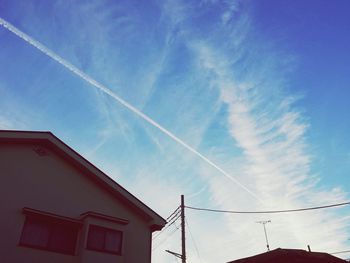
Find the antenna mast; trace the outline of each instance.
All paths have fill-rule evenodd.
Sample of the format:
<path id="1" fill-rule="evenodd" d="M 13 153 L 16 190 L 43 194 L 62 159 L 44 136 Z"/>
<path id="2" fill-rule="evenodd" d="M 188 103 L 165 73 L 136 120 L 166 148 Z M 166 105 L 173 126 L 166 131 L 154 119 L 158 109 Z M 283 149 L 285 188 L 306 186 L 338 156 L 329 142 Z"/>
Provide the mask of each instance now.
<path id="1" fill-rule="evenodd" d="M 266 241 L 267 251 L 270 251 L 270 247 L 269 246 L 267 233 L 265 225 L 266 225 L 266 224 L 271 222 L 271 220 L 267 220 L 265 221 L 259 221 L 255 222 L 263 225 L 265 237 Z"/>

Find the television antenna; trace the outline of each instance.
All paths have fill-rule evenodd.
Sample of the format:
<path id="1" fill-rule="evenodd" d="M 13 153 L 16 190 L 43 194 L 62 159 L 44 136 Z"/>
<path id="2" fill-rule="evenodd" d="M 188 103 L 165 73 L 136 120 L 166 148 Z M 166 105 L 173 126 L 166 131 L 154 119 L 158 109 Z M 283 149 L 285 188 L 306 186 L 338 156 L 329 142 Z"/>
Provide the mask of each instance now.
<path id="1" fill-rule="evenodd" d="M 268 242 L 268 238 L 266 228 L 265 224 L 266 225 L 267 223 L 271 223 L 271 220 L 266 220 L 262 221 L 257 221 L 256 223 L 262 224 L 264 229 L 265 239 L 266 241 L 267 251 L 270 251 L 269 243 Z"/>

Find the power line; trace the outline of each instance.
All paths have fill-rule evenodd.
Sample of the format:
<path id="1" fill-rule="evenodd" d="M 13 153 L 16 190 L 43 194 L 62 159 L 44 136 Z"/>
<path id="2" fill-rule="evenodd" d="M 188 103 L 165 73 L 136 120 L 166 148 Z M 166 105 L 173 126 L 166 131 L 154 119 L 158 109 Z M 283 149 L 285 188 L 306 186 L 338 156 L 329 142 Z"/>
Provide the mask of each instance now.
<path id="1" fill-rule="evenodd" d="M 188 206 L 185 207 L 192 210 L 204 211 L 219 213 L 243 214 L 265 214 L 282 213 L 299 212 L 313 210 L 323 209 L 348 205 L 350 204 L 350 202 L 342 202 L 344 203 L 339 203 L 335 204 L 320 206 L 304 208 L 295 209 L 279 210 L 256 211 L 243 211 L 223 210 L 215 209 L 203 208 Z"/>
<path id="2" fill-rule="evenodd" d="M 177 212 L 177 217 L 172 220 L 174 221 L 170 222 L 170 220 L 167 225 L 155 236 L 151 239 L 153 240 L 160 236 L 166 229 L 167 229 L 172 225 L 180 218 L 180 214 L 178 213 Z M 176 228 L 179 228 L 176 226 L 175 224 Z"/>
<path id="3" fill-rule="evenodd" d="M 151 250 L 154 251 L 160 247 L 167 239 L 168 241 L 168 237 L 169 239 L 173 234 L 179 230 L 179 228 L 175 228 L 166 238 L 159 243 L 157 244 L 158 245 Z"/>
<path id="4" fill-rule="evenodd" d="M 173 224 L 175 223 L 175 222 L 180 216 L 181 211 L 180 210 L 180 206 L 178 206 L 166 219 L 166 226 L 152 238 L 152 240 L 156 239 L 160 235 L 168 228 Z"/>
<path id="5" fill-rule="evenodd" d="M 181 208 L 180 207 L 179 205 L 174 211 L 174 212 L 169 215 L 166 219 L 166 221 L 170 220 L 168 221 L 172 220 L 170 218 L 177 212 L 179 212 L 177 211 Z"/>
<path id="6" fill-rule="evenodd" d="M 172 222 L 168 224 L 165 228 L 166 229 L 170 227 L 172 225 L 179 219 L 181 215 L 179 213 L 176 218 L 174 218 Z"/>
<path id="7" fill-rule="evenodd" d="M 177 212 L 172 214 L 174 215 L 167 217 L 170 219 L 167 219 L 167 224 L 169 224 L 171 222 L 181 214 L 181 211 L 182 210 L 178 209 L 174 212 Z"/>
<path id="8" fill-rule="evenodd" d="M 189 232 L 193 243 L 198 257 L 200 261 L 201 262 L 202 262 L 198 248 L 198 247 L 195 241 L 191 231 L 189 227 L 189 225 L 187 219 L 185 219 L 186 225 L 187 223 L 187 228 Z"/>

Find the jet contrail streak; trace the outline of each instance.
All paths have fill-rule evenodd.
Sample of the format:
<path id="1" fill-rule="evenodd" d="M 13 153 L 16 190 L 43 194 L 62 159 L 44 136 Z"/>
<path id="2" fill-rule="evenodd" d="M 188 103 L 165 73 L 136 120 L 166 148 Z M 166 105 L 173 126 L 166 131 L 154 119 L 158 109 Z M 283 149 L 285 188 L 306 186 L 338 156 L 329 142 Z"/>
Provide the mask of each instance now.
<path id="1" fill-rule="evenodd" d="M 243 189 L 255 198 L 261 201 L 261 199 L 255 194 L 245 186 L 232 176 L 209 159 L 199 152 L 190 146 L 168 130 L 159 124 L 151 118 L 142 112 L 126 101 L 121 98 L 110 89 L 98 82 L 88 75 L 73 65 L 69 62 L 65 60 L 36 40 L 26 34 L 14 26 L 10 23 L 0 17 L 0 25 L 16 35 L 31 45 L 69 70 L 73 73 L 100 90 L 111 97 L 149 123 L 161 131 L 175 141 L 196 155 L 204 161 Z"/>

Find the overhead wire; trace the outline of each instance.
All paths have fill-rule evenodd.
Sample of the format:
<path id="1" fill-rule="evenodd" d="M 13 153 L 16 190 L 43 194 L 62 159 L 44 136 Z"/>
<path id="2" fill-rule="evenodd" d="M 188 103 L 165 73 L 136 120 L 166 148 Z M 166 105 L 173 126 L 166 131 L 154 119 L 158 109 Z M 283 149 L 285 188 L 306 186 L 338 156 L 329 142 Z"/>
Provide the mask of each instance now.
<path id="1" fill-rule="evenodd" d="M 168 216 L 166 220 L 167 222 L 164 228 L 153 237 L 152 240 L 156 239 L 159 236 L 167 229 L 177 221 L 177 220 L 180 216 L 181 211 L 180 206 L 176 208 L 174 212 L 173 212 Z"/>
<path id="2" fill-rule="evenodd" d="M 176 232 L 180 229 L 177 227 L 171 232 L 169 232 L 171 233 L 167 235 L 165 239 L 164 239 L 153 248 L 152 251 L 155 251 L 157 249 L 166 241 Z"/>
<path id="3" fill-rule="evenodd" d="M 270 214 L 285 213 L 298 212 L 314 210 L 330 208 L 348 205 L 350 204 L 349 200 L 348 202 L 339 203 L 335 204 L 320 206 L 311 207 L 294 209 L 278 210 L 257 211 L 244 211 L 224 210 L 216 209 L 204 208 L 189 206 L 184 206 L 188 209 L 202 211 L 220 213 L 242 214 Z"/>
<path id="4" fill-rule="evenodd" d="M 190 234 L 191 239 L 194 245 L 197 255 L 198 258 L 200 262 L 202 262 L 200 254 L 198 248 L 197 244 L 190 229 L 187 219 L 185 217 L 185 222 L 187 226 L 187 228 Z"/>
<path id="5" fill-rule="evenodd" d="M 102 85 L 80 70 L 53 52 L 37 41 L 22 32 L 6 21 L 0 18 L 0 24 L 13 33 L 20 37 L 27 42 L 59 63 L 83 79 L 102 91 L 115 99 L 128 109 L 132 111 L 145 120 L 162 131 L 172 139 L 180 144 L 199 157 L 227 177 L 233 181 L 253 196 L 258 199 L 256 195 L 243 185 L 237 180 L 206 157 L 190 146 L 166 129 L 157 123 L 152 119 L 119 97 L 109 89 Z M 187 206 L 185 207 L 189 209 L 210 212 L 221 213 L 244 214 L 262 214 L 285 213 L 298 212 L 329 208 L 349 205 L 350 202 L 345 202 L 343 203 L 313 207 L 294 209 L 281 210 L 259 211 L 237 211 L 202 208 Z M 162 231 L 167 229 L 176 222 L 179 217 L 178 207 L 167 219 L 168 223 Z M 348 253 L 350 250 L 338 251 L 330 254 Z M 177 227 L 168 237 L 177 231 L 179 229 Z M 195 245 L 195 242 L 191 232 L 190 233 Z M 198 254 L 199 254 L 196 245 L 195 246 Z M 188 225 L 187 219 L 186 224 Z"/>
<path id="6" fill-rule="evenodd" d="M 166 219 L 167 222 L 169 220 L 170 222 L 170 218 L 177 212 L 179 212 L 177 211 L 181 208 L 180 207 L 179 205 L 174 211 L 174 212 L 171 213 Z"/>
<path id="7" fill-rule="evenodd" d="M 173 225 L 175 226 L 175 229 L 171 232 L 161 241 L 151 250 L 154 251 L 158 248 L 167 240 L 176 232 L 180 229 L 176 224 L 175 224 L 180 217 L 181 215 L 181 210 L 179 205 L 167 218 L 167 223 L 165 227 L 154 237 L 151 239 L 154 240 L 157 238 Z"/>
<path id="8" fill-rule="evenodd" d="M 171 222 L 181 214 L 181 210 L 179 209 L 177 209 L 171 216 L 170 215 L 166 221 L 167 221 L 167 224 L 171 223 Z"/>
<path id="9" fill-rule="evenodd" d="M 178 216 L 170 223 L 163 228 L 162 231 L 157 234 L 157 235 L 152 238 L 152 240 L 154 240 L 159 237 L 162 233 L 165 233 L 163 232 L 167 229 L 177 221 L 178 218 L 179 220 L 180 216 L 180 215 Z"/>
<path id="10" fill-rule="evenodd" d="M 257 211 L 244 211 L 224 210 L 205 208 L 196 207 L 190 206 L 185 206 L 185 208 L 193 210 L 211 212 L 220 213 L 243 214 L 263 214 L 284 213 L 299 212 L 330 208 L 338 207 L 348 205 L 350 205 L 350 201 L 345 202 L 327 205 L 310 207 L 294 209 L 277 210 Z M 166 225 L 159 234 L 152 239 L 155 239 L 167 229 L 171 226 L 175 224 L 176 221 L 180 218 L 181 214 L 180 206 L 179 205 L 167 218 L 168 221 Z M 151 250 L 153 251 L 159 247 L 170 237 L 180 229 L 175 225 L 176 228 L 169 234 L 167 235 L 165 239 L 158 243 L 156 247 Z M 190 235 L 195 248 L 199 259 L 201 260 L 198 248 L 191 231 L 187 220 L 185 219 L 186 224 L 187 224 Z M 350 251 L 342 251 L 331 253 L 329 254 L 337 254 L 350 252 Z"/>

